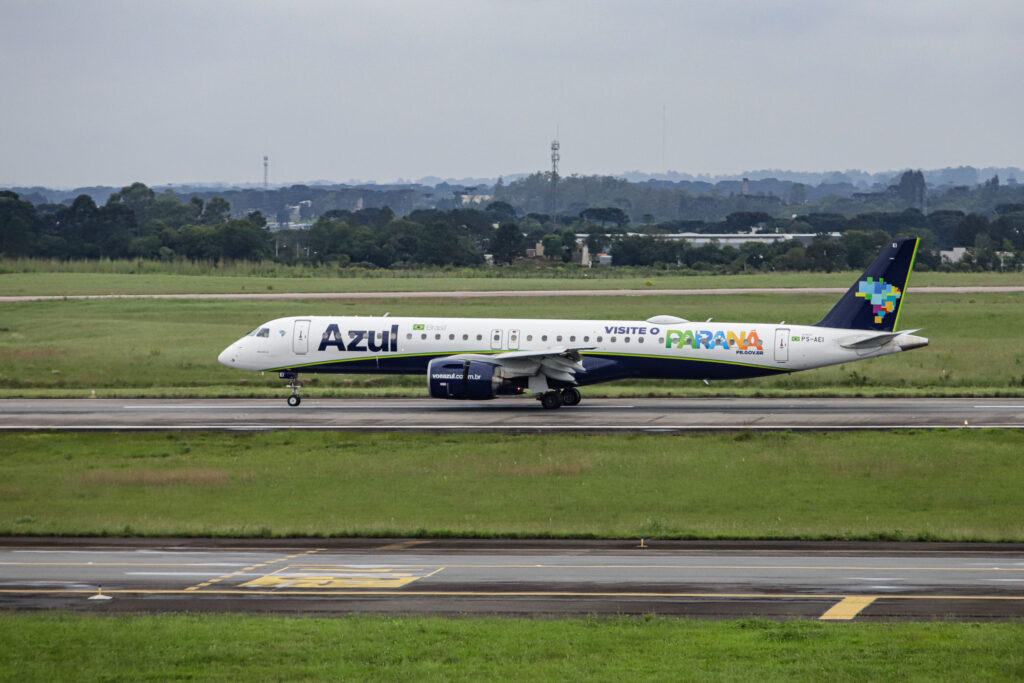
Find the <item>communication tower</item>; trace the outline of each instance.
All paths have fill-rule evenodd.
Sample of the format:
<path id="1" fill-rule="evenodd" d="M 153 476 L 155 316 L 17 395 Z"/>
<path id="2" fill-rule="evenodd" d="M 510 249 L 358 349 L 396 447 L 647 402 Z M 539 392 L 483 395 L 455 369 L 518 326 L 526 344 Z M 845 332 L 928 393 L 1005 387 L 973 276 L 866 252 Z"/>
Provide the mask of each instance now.
<path id="1" fill-rule="evenodd" d="M 264 171 L 263 182 L 264 190 L 268 189 L 268 167 L 269 157 L 265 155 L 263 158 L 263 163 Z"/>
<path id="2" fill-rule="evenodd" d="M 557 138 L 551 142 L 551 157 L 552 169 L 551 173 L 552 193 L 552 201 L 551 214 L 554 218 L 557 208 L 557 195 L 558 171 L 558 166 L 560 159 L 560 144 Z"/>

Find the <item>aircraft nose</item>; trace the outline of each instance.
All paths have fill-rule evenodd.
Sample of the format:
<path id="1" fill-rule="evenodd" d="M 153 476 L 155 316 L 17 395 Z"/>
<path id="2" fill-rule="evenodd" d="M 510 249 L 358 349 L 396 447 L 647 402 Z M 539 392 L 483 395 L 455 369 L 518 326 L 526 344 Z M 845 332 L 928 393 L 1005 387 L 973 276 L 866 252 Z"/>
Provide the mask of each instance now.
<path id="1" fill-rule="evenodd" d="M 222 364 L 229 367 L 233 367 L 235 363 L 237 355 L 237 349 L 235 344 L 233 344 L 223 350 L 218 357 L 218 361 Z"/>

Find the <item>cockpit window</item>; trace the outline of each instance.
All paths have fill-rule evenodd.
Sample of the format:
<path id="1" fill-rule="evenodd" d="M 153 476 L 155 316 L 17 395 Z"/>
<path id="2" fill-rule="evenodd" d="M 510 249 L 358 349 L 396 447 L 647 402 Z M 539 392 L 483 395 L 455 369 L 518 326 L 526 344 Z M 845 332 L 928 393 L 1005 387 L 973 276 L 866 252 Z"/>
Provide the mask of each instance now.
<path id="1" fill-rule="evenodd" d="M 269 337 L 269 328 L 260 328 L 255 336 L 260 337 L 265 337 L 263 338 Z"/>
<path id="2" fill-rule="evenodd" d="M 256 336 L 260 329 L 261 328 L 256 328 L 246 335 L 247 337 L 251 337 Z"/>

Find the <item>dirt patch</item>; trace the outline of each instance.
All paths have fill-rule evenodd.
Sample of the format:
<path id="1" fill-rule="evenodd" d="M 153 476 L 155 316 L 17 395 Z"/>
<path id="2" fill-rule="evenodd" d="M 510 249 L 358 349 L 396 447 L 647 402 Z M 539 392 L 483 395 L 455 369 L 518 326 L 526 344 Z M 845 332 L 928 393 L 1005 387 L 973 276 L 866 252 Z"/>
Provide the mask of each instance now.
<path id="1" fill-rule="evenodd" d="M 14 350 L 0 351 L 0 358 L 7 359 L 28 359 L 48 357 L 56 355 L 59 353 L 63 354 L 65 352 L 52 349 L 36 349 L 32 350 Z"/>
<path id="2" fill-rule="evenodd" d="M 229 471 L 214 469 L 184 469 L 180 470 L 156 471 L 96 471 L 82 476 L 79 480 L 81 484 L 99 484 L 121 486 L 162 486 L 183 484 L 203 486 L 220 486 L 228 483 L 230 476 Z"/>

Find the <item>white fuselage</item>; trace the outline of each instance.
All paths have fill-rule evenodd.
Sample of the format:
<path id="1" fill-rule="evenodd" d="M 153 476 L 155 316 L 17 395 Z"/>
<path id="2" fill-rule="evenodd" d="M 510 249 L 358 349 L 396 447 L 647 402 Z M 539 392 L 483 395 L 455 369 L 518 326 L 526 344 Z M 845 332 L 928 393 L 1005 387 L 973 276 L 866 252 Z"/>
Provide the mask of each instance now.
<path id="1" fill-rule="evenodd" d="M 863 331 L 788 324 L 695 322 L 660 315 L 647 321 L 470 318 L 297 316 L 271 320 L 225 349 L 218 358 L 221 363 L 238 369 L 303 372 L 409 374 L 423 372 L 431 359 L 466 354 L 494 355 L 522 351 L 577 350 L 586 371 L 575 378 L 582 385 L 627 377 L 697 379 L 741 378 L 809 369 L 895 353 L 928 344 L 925 338 L 899 333 L 866 345 L 850 346 L 872 335 Z"/>

